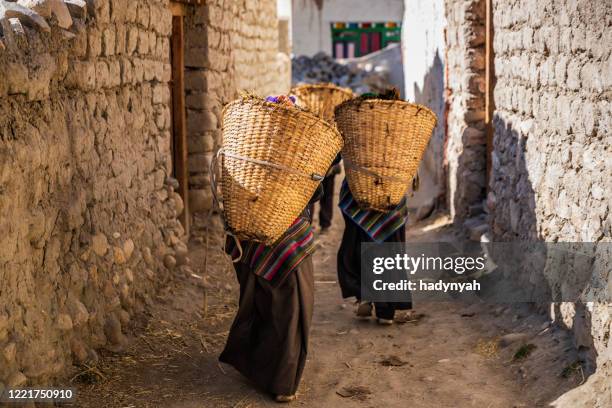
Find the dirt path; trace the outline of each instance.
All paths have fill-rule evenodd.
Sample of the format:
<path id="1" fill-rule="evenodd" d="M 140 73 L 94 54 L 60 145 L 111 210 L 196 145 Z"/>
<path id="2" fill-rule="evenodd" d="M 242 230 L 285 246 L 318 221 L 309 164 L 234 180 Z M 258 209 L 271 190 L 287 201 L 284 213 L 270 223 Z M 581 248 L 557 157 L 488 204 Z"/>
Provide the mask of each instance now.
<path id="1" fill-rule="evenodd" d="M 316 304 L 309 356 L 299 398 L 292 406 L 317 407 L 529 407 L 542 406 L 583 381 L 569 338 L 563 330 L 548 326 L 545 319 L 526 306 L 465 305 L 439 302 L 416 305 L 418 312 L 426 314 L 420 321 L 387 327 L 353 319 L 352 302 L 342 300 L 336 283 L 335 256 L 342 229 L 342 218 L 337 216 L 331 232 L 319 238 L 320 246 L 315 256 L 316 284 Z M 132 322 L 135 335 L 130 349 L 123 353 L 103 353 L 97 366 L 83 367 L 73 381 L 79 392 L 79 407 L 256 407 L 279 406 L 266 395 L 254 389 L 230 367 L 217 364 L 217 357 L 223 346 L 237 303 L 237 287 L 231 267 L 219 252 L 215 252 L 209 261 L 207 312 L 204 318 L 204 292 L 201 281 L 191 276 L 183 276 L 160 294 L 150 314 Z M 454 233 L 441 218 L 409 229 L 409 240 L 432 241 L 451 238 Z M 191 252 L 193 273 L 201 276 L 204 253 L 202 245 L 194 245 Z M 536 347 L 526 359 L 515 361 L 512 356 L 528 343 Z M 499 347 L 498 338 L 512 332 L 521 339 L 505 347 Z"/>

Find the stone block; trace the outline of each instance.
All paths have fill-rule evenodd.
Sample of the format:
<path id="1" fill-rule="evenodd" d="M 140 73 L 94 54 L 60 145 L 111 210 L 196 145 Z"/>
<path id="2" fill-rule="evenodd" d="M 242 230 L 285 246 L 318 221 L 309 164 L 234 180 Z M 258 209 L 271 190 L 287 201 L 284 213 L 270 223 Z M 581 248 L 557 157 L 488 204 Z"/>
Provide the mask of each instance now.
<path id="1" fill-rule="evenodd" d="M 7 83 L 8 93 L 11 94 L 26 94 L 28 90 L 28 82 L 29 80 L 28 75 L 29 75 L 27 66 L 23 64 L 17 63 L 8 63 L 4 72 L 5 77 L 3 78 L 3 82 Z"/>
<path id="2" fill-rule="evenodd" d="M 122 0 L 111 0 L 112 4 L 110 16 L 112 21 L 116 23 L 123 23 L 126 19 L 128 7 L 129 2 Z"/>
<path id="3" fill-rule="evenodd" d="M 483 144 L 486 142 L 485 133 L 484 131 L 471 127 L 465 129 L 463 135 L 463 139 L 464 145 L 469 146 Z"/>
<path id="4" fill-rule="evenodd" d="M 159 33 L 164 36 L 170 35 L 172 30 L 172 16 L 170 12 L 168 12 L 167 8 L 163 7 L 160 14 L 159 24 L 157 28 Z M 196 7 L 197 10 L 205 9 L 208 7 Z"/>
<path id="5" fill-rule="evenodd" d="M 209 52 L 208 48 L 200 48 L 193 47 L 185 49 L 185 66 L 189 68 L 207 68 L 209 65 L 209 60 L 208 56 Z"/>
<path id="6" fill-rule="evenodd" d="M 212 153 L 208 154 L 202 153 L 195 154 L 190 154 L 188 157 L 188 169 L 190 173 L 208 173 L 212 157 Z"/>
<path id="7" fill-rule="evenodd" d="M 188 148 L 190 153 L 211 153 L 214 149 L 215 143 L 212 135 L 209 131 L 204 134 L 188 134 Z"/>
<path id="8" fill-rule="evenodd" d="M 574 26 L 571 31 L 572 35 L 571 40 L 571 51 L 575 53 L 586 49 L 586 30 L 584 26 L 580 25 L 578 26 Z"/>
<path id="9" fill-rule="evenodd" d="M 209 111 L 203 111 L 187 110 L 187 127 L 188 133 L 199 133 L 210 130 L 216 130 L 218 126 L 217 118 L 213 112 Z"/>
<path id="10" fill-rule="evenodd" d="M 202 70 L 198 70 L 186 69 L 185 72 L 185 86 L 186 90 L 191 91 L 207 91 L 207 86 L 206 71 Z"/>
<path id="11" fill-rule="evenodd" d="M 151 60 L 142 60 L 144 72 L 143 75 L 143 79 L 146 81 L 151 81 L 155 78 L 156 66 L 156 62 Z"/>
<path id="12" fill-rule="evenodd" d="M 170 101 L 170 88 L 165 84 L 158 84 L 153 87 L 153 104 L 164 104 L 168 105 Z"/>
<path id="13" fill-rule="evenodd" d="M 149 53 L 154 55 L 156 52 L 157 37 L 154 31 L 148 31 L 148 39 L 149 49 Z"/>
<path id="14" fill-rule="evenodd" d="M 120 61 L 118 60 L 113 60 L 108 63 L 109 70 L 109 86 L 112 87 L 116 87 L 120 85 L 121 85 L 121 68 Z"/>
<path id="15" fill-rule="evenodd" d="M 137 48 L 138 52 L 141 56 L 148 54 L 150 50 L 150 45 L 148 32 L 144 30 L 139 30 L 138 35 L 138 44 Z"/>
<path id="16" fill-rule="evenodd" d="M 116 25 L 115 40 L 115 53 L 120 55 L 125 54 L 126 50 L 127 35 L 126 26 L 122 24 Z"/>
<path id="17" fill-rule="evenodd" d="M 91 27 L 88 31 L 88 54 L 89 58 L 97 57 L 101 54 L 102 48 L 102 35 L 100 31 L 95 27 Z"/>
<path id="18" fill-rule="evenodd" d="M 62 28 L 67 30 L 72 26 L 73 22 L 70 11 L 67 6 L 63 0 L 56 0 L 51 2 L 51 10 L 53 14 L 57 20 L 58 26 Z"/>
<path id="19" fill-rule="evenodd" d="M 188 109 L 201 110 L 207 110 L 212 111 L 220 105 L 214 96 L 207 92 L 191 92 L 187 94 L 185 102 Z"/>
<path id="20" fill-rule="evenodd" d="M 28 101 L 46 99 L 49 95 L 49 90 L 50 82 L 57 69 L 56 59 L 49 54 L 43 53 L 34 57 L 29 71 L 28 80 L 28 92 L 27 90 Z"/>
<path id="21" fill-rule="evenodd" d="M 199 189 L 195 190 L 189 190 L 189 200 L 190 210 L 194 212 L 206 211 L 212 208 L 213 202 L 212 192 L 208 189 Z"/>
<path id="22" fill-rule="evenodd" d="M 147 4 L 140 2 L 138 4 L 137 18 L 137 22 L 143 26 L 143 27 L 148 28 L 150 23 L 150 6 Z"/>
<path id="23" fill-rule="evenodd" d="M 96 86 L 100 88 L 110 87 L 110 77 L 109 68 L 108 64 L 104 61 L 98 61 L 96 64 Z"/>
<path id="24" fill-rule="evenodd" d="M 88 13 L 91 17 L 95 19 L 98 24 L 102 25 L 107 24 L 110 20 L 110 0 L 88 0 L 87 4 L 88 6 Z"/>
<path id="25" fill-rule="evenodd" d="M 580 89 L 581 84 L 580 79 L 580 73 L 581 63 L 575 59 L 572 59 L 569 63 L 567 69 L 567 85 L 569 89 L 576 90 Z"/>
<path id="26" fill-rule="evenodd" d="M 120 61 L 120 68 L 121 82 L 124 84 L 129 84 L 133 82 L 134 71 L 133 66 L 131 62 L 128 58 L 122 58 Z"/>
<path id="27" fill-rule="evenodd" d="M 126 11 L 126 17 L 125 17 L 127 22 L 136 22 L 137 18 L 138 10 L 138 2 L 134 1 L 129 1 L 131 2 L 127 2 Z"/>
<path id="28" fill-rule="evenodd" d="M 104 29 L 102 40 L 102 51 L 103 55 L 107 56 L 111 56 L 115 54 L 116 44 L 116 30 L 115 26 L 111 26 L 105 30 Z"/>
<path id="29" fill-rule="evenodd" d="M 65 3 L 71 15 L 75 18 L 84 19 L 87 14 L 87 4 L 85 0 L 64 0 L 64 4 Z"/>
<path id="30" fill-rule="evenodd" d="M 126 51 L 128 55 L 132 55 L 136 50 L 138 46 L 139 35 L 139 31 L 137 27 L 130 27 L 127 33 L 127 38 Z"/>
<path id="31" fill-rule="evenodd" d="M 133 62 L 133 68 L 134 66 L 132 81 L 134 83 L 138 83 L 143 81 L 144 77 L 144 61 L 140 59 L 134 59 Z"/>
<path id="32" fill-rule="evenodd" d="M 602 92 L 603 90 L 602 71 L 601 73 L 600 67 L 602 67 L 602 64 L 595 62 L 586 62 L 580 69 L 580 81 L 582 84 L 582 86 L 594 92 Z M 609 71 L 607 76 L 611 75 Z"/>
<path id="33" fill-rule="evenodd" d="M 23 386 L 27 383 L 27 378 L 23 373 L 18 371 L 10 375 L 7 380 L 7 386 L 15 388 Z"/>

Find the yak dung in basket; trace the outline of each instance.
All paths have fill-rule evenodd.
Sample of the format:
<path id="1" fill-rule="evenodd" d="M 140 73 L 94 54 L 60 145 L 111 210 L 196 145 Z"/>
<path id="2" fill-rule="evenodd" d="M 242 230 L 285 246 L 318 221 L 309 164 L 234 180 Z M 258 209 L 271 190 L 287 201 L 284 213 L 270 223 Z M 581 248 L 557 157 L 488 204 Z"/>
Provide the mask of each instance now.
<path id="1" fill-rule="evenodd" d="M 325 120 L 330 123 L 334 123 L 334 108 L 340 104 L 352 98 L 353 94 L 351 90 L 347 88 L 343 88 L 330 83 L 324 83 L 320 84 L 307 84 L 294 87 L 290 93 L 296 96 L 300 105 L 306 108 Z"/>
<path id="2" fill-rule="evenodd" d="M 335 121 L 345 141 L 342 153 L 349 188 L 356 201 L 362 208 L 379 211 L 387 211 L 397 206 L 401 201 L 415 176 L 424 152 L 437 122 L 436 116 L 429 108 L 399 100 L 367 99 L 355 98 L 338 106 L 335 111 Z"/>
<path id="3" fill-rule="evenodd" d="M 334 127 L 315 115 L 298 107 L 268 102 L 258 98 L 250 97 L 229 103 L 223 110 L 223 145 L 218 156 L 222 157 L 221 187 L 224 216 L 228 227 L 235 236 L 240 239 L 272 244 L 286 231 L 305 208 L 332 162 L 343 146 L 343 139 Z"/>

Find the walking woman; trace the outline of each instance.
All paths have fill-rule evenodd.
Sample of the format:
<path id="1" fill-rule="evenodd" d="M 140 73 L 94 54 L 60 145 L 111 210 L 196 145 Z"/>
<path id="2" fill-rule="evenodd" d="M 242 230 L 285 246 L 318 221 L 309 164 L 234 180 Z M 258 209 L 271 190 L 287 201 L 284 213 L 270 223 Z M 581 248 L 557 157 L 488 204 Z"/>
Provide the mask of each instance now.
<path id="1" fill-rule="evenodd" d="M 241 241 L 242 257 L 234 266 L 240 286 L 239 308 L 229 333 L 225 348 L 220 357 L 220 361 L 231 365 L 254 383 L 274 396 L 277 402 L 289 402 L 295 400 L 307 356 L 309 332 L 312 318 L 314 299 L 314 284 L 312 256 L 315 247 L 309 212 L 307 208 L 274 246 L 266 246 L 255 242 Z M 225 250 L 236 260 L 241 251 L 229 236 Z M 320 185 L 311 203 L 319 199 L 322 189 Z"/>
<path id="2" fill-rule="evenodd" d="M 349 189 L 348 184 L 345 179 L 341 187 L 339 204 L 345 223 L 345 228 L 338 254 L 337 261 L 338 276 L 343 298 L 355 297 L 357 301 L 356 316 L 365 319 L 372 317 L 373 308 L 378 324 L 389 325 L 400 316 L 395 315 L 397 310 L 408 310 L 412 308 L 412 302 L 377 302 L 373 304 L 366 299 L 361 299 L 361 243 L 405 242 L 405 226 L 407 218 L 406 198 L 394 209 L 386 213 L 360 209 Z"/>
<path id="3" fill-rule="evenodd" d="M 308 341 L 314 305 L 314 282 L 312 256 L 315 246 L 309 209 L 314 202 L 321 198 L 322 188 L 320 184 L 306 208 L 283 235 L 271 246 L 243 240 L 237 245 L 232 237 L 228 237 L 225 250 L 235 259 L 241 258 L 234 265 L 240 287 L 240 295 L 238 311 L 230 330 L 225 348 L 220 356 L 220 361 L 231 365 L 255 384 L 274 396 L 277 402 L 289 402 L 296 399 L 296 394 L 304 369 L 308 348 Z M 296 98 L 283 95 L 276 97 L 268 97 L 267 102 L 293 105 Z"/>

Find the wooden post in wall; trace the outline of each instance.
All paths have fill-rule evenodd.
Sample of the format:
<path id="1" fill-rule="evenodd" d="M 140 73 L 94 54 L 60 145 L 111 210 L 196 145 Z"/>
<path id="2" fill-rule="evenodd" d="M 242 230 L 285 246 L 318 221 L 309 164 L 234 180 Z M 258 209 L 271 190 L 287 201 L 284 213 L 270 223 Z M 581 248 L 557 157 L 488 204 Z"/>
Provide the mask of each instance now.
<path id="1" fill-rule="evenodd" d="M 493 123 L 494 103 L 493 92 L 495 84 L 494 59 L 493 40 L 493 21 L 492 0 L 485 0 L 486 6 L 486 10 L 485 17 L 486 21 L 485 34 L 485 116 L 486 142 L 486 185 L 488 194 L 490 178 L 492 173 L 492 157 L 494 130 Z"/>
<path id="2" fill-rule="evenodd" d="M 173 161 L 174 173 L 179 184 L 178 193 L 183 200 L 184 205 L 184 209 L 179 218 L 184 227 L 187 235 L 189 235 L 190 221 L 189 211 L 188 178 L 187 157 L 188 153 L 186 129 L 185 106 L 184 63 L 184 5 L 170 1 L 170 7 L 172 14 L 171 59 L 172 73 L 171 84 L 172 106 L 173 154 Z"/>

